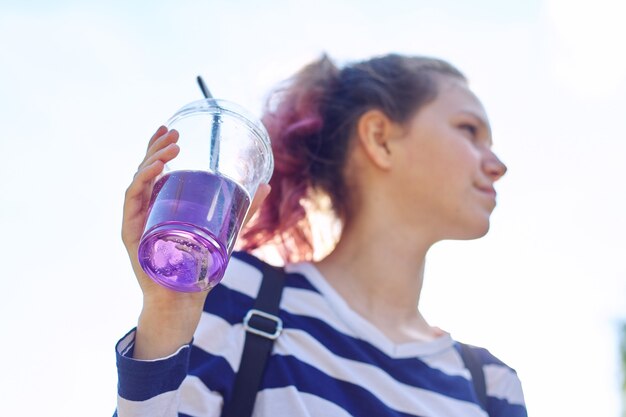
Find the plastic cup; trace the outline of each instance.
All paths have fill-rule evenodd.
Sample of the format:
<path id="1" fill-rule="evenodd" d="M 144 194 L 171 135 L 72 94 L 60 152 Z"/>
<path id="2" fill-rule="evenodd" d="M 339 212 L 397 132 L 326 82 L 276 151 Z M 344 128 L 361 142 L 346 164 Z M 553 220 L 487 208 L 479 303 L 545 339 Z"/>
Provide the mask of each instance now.
<path id="1" fill-rule="evenodd" d="M 156 282 L 171 289 L 184 292 L 196 292 L 211 289 L 222 279 L 239 232 L 259 184 L 268 182 L 273 172 L 273 158 L 268 134 L 261 123 L 236 104 L 224 100 L 204 99 L 185 105 L 167 123 L 168 129 L 177 129 L 179 136 L 180 154 L 167 165 L 163 175 L 156 181 L 151 198 L 147 220 L 138 251 L 139 262 L 146 273 Z"/>

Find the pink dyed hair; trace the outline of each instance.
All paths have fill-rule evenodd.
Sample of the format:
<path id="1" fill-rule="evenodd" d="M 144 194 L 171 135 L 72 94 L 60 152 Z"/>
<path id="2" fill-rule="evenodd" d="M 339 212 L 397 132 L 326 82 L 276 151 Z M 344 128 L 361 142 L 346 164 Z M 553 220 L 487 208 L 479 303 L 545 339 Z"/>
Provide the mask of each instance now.
<path id="1" fill-rule="evenodd" d="M 323 122 L 319 107 L 321 96 L 325 94 L 329 81 L 337 76 L 338 70 L 327 57 L 323 57 L 320 61 L 310 64 L 273 92 L 267 102 L 262 120 L 271 138 L 274 157 L 274 172 L 270 182 L 272 190 L 259 210 L 257 215 L 241 236 L 243 250 L 254 249 L 268 242 L 276 243 L 282 257 L 286 261 L 310 260 L 313 252 L 311 227 L 302 200 L 307 198 L 312 183 L 308 170 L 309 166 L 309 156 L 305 146 L 306 137 L 317 134 L 321 129 Z"/>

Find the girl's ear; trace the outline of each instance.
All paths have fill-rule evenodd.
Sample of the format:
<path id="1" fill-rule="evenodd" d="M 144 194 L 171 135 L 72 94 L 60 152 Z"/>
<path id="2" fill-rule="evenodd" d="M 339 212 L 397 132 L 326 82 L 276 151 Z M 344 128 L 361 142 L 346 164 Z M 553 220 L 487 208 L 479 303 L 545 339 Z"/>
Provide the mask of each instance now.
<path id="1" fill-rule="evenodd" d="M 399 126 L 380 110 L 373 109 L 364 113 L 360 118 L 357 124 L 357 134 L 359 143 L 362 147 L 371 162 L 380 168 L 386 170 L 391 168 L 392 157 L 392 153 L 390 144 L 393 138 L 397 136 L 399 131 Z"/>

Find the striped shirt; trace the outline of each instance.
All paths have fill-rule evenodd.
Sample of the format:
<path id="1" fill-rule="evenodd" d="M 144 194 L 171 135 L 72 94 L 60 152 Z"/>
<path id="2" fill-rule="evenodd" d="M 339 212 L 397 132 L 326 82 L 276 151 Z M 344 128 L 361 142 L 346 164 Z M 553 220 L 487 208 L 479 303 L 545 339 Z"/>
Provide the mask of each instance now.
<path id="1" fill-rule="evenodd" d="M 473 347 L 483 363 L 488 401 L 488 415 L 480 406 L 474 392 L 469 371 L 464 366 L 459 352 L 460 346 L 447 333 L 430 342 L 393 343 L 374 326 L 352 310 L 311 263 L 288 264 L 279 316 L 283 320 L 284 330 L 275 342 L 258 392 L 253 415 L 257 417 L 289 416 L 294 417 L 316 416 L 333 417 L 363 416 L 478 417 L 522 417 L 527 415 L 520 382 L 514 371 L 484 349 Z M 117 416 L 122 417 L 219 417 L 224 401 L 230 401 L 236 373 L 239 367 L 245 336 L 242 322 L 245 315 L 252 307 L 262 279 L 261 261 L 248 255 L 233 254 L 224 279 L 209 295 L 192 343 L 166 358 L 150 361 L 132 360 L 134 329 L 122 338 L 116 346 L 119 381 Z"/>

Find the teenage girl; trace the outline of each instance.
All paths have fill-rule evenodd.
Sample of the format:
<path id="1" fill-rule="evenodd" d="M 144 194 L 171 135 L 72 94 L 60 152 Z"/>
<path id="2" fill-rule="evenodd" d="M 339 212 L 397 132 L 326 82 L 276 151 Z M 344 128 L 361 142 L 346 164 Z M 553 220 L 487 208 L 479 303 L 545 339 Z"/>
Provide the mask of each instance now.
<path id="1" fill-rule="evenodd" d="M 423 416 L 527 416 L 517 373 L 483 348 L 470 347 L 481 361 L 488 403 L 481 405 L 460 354 L 460 344 L 446 331 L 430 325 L 419 309 L 426 254 L 436 242 L 446 239 L 476 239 L 486 235 L 496 202 L 495 184 L 507 170 L 492 150 L 492 137 L 486 112 L 458 69 L 439 59 L 390 54 L 339 68 L 326 56 L 306 66 L 270 96 L 263 118 L 272 141 L 276 169 L 269 185 L 261 185 L 253 202 L 239 244 L 244 251 L 233 255 L 223 282 L 208 293 L 178 293 L 157 285 L 143 273 L 136 256 L 153 184 L 166 162 L 176 157 L 178 132 L 160 127 L 149 142 L 146 155 L 126 193 L 122 235 L 143 294 L 143 308 L 136 327 L 118 342 L 118 416 L 219 416 L 225 403 L 232 402 L 234 378 L 239 368 L 245 334 L 241 320 L 254 304 L 264 264 L 249 252 L 268 243 L 278 248 L 285 261 L 286 283 L 279 310 L 285 328 L 273 346 L 255 402 L 254 416 Z M 313 234 L 307 209 L 323 200 L 329 201 L 342 231 L 334 249 L 320 261 L 313 261 Z"/>

